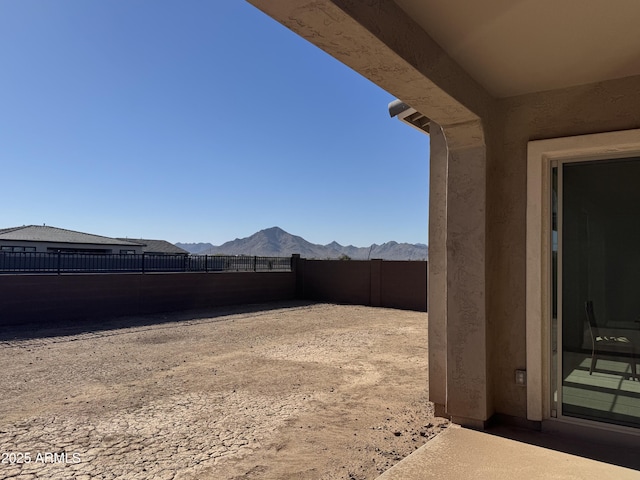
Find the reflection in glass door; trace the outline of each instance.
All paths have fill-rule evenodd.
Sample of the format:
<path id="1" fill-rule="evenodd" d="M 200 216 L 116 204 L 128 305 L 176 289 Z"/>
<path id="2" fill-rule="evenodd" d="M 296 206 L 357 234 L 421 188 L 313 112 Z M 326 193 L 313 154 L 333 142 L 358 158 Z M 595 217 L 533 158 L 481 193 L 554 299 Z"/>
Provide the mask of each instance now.
<path id="1" fill-rule="evenodd" d="M 552 171 L 552 188 L 556 201 L 552 202 L 552 246 L 553 318 L 557 325 L 552 341 L 562 346 L 552 353 L 559 390 L 554 396 L 562 416 L 640 428 L 640 300 L 640 158 L 616 160 L 562 163 Z"/>

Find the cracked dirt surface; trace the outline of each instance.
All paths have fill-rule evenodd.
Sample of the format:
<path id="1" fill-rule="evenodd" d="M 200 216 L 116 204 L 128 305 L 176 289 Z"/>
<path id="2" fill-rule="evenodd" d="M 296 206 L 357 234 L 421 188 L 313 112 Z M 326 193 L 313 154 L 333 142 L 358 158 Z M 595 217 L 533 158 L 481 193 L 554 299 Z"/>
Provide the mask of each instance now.
<path id="1" fill-rule="evenodd" d="M 284 303 L 121 319 L 84 325 L 82 329 L 67 326 L 7 327 L 0 333 L 0 368 L 4 377 L 0 396 L 0 478 L 33 479 L 373 479 L 448 426 L 444 419 L 435 418 L 427 398 L 427 314 L 389 309 L 323 304 Z"/>

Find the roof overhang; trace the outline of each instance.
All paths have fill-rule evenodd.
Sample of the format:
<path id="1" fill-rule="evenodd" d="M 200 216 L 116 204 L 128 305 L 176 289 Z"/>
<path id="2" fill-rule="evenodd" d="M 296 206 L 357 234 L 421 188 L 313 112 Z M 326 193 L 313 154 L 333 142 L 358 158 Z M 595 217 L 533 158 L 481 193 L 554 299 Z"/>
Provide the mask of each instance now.
<path id="1" fill-rule="evenodd" d="M 628 77 L 640 84 L 640 44 L 635 23 L 640 16 L 640 0 L 594 0 L 586 4 L 581 0 L 523 0 L 516 2 L 497 0 L 474 2 L 467 0 L 380 0 L 375 2 L 334 0 L 247 0 L 281 23 L 396 97 L 410 109 L 395 105 L 392 115 L 426 133 L 430 121 L 444 128 L 475 124 L 491 118 L 499 104 L 497 99 L 588 85 L 597 86 Z"/>
<path id="2" fill-rule="evenodd" d="M 492 95 L 500 98 L 589 84 L 621 78 L 640 75 L 640 44 L 637 24 L 640 17 L 640 2 L 636 0 L 561 0 L 522 0 L 516 1 L 494 0 L 473 1 L 465 0 L 395 0 L 396 4 L 414 21 L 457 63 Z"/>

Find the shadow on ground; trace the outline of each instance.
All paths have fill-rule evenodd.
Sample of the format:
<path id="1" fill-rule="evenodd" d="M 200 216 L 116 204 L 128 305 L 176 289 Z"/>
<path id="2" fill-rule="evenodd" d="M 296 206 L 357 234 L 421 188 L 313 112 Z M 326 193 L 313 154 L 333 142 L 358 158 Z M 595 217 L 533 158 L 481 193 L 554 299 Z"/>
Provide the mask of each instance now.
<path id="1" fill-rule="evenodd" d="M 585 436 L 580 436 L 575 433 L 550 433 L 505 425 L 496 425 L 487 429 L 486 433 L 512 440 L 560 452 L 609 464 L 640 471 L 640 455 L 638 455 L 638 447 L 640 439 L 636 434 L 630 442 L 618 437 L 609 435 L 608 432 L 595 433 Z"/>
<path id="2" fill-rule="evenodd" d="M 229 315 L 266 313 L 276 309 L 294 308 L 312 305 L 316 302 L 302 301 L 282 301 L 276 302 L 231 306 L 163 313 L 116 317 L 108 319 L 93 319 L 71 320 L 67 322 L 60 320 L 53 322 L 46 320 L 21 324 L 3 326 L 0 330 L 0 341 L 14 341 L 77 335 L 79 334 L 105 332 L 134 327 L 158 326 L 164 323 L 183 322 L 206 319 L 214 321 L 223 319 Z"/>

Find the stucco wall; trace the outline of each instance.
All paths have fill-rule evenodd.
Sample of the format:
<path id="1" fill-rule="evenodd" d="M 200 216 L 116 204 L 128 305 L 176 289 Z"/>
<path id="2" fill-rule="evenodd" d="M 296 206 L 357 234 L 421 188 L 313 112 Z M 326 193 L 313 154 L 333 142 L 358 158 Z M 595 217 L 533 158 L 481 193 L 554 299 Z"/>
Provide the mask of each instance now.
<path id="1" fill-rule="evenodd" d="M 487 156 L 487 307 L 491 349 L 490 361 L 494 406 L 496 412 L 526 418 L 526 389 L 514 384 L 514 369 L 526 367 L 526 291 L 525 287 L 526 263 L 525 253 L 526 241 L 526 216 L 527 142 L 535 140 L 640 128 L 640 76 L 573 88 L 508 98 L 498 101 L 498 117 L 493 126 L 497 129 L 499 141 L 495 152 Z"/>

